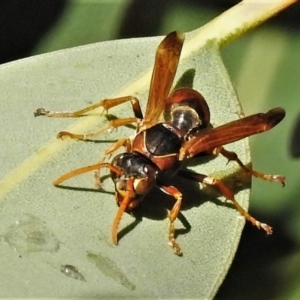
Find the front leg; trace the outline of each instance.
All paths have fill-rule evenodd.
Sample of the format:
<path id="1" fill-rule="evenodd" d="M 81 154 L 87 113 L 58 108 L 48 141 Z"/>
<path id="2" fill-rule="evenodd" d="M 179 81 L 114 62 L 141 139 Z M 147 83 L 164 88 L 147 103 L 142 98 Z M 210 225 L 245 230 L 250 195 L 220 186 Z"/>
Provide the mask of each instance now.
<path id="1" fill-rule="evenodd" d="M 108 148 L 105 150 L 104 154 L 101 158 L 98 163 L 104 163 L 106 156 L 107 156 L 111 157 L 112 153 L 116 151 L 122 147 L 124 147 L 126 148 L 126 152 L 131 152 L 131 139 L 129 138 L 122 138 L 117 141 Z M 95 171 L 94 176 L 95 182 L 95 186 L 99 189 L 101 189 L 102 184 L 101 177 L 100 173 L 101 169 Z"/>
<path id="2" fill-rule="evenodd" d="M 182 254 L 181 248 L 175 239 L 175 228 L 174 223 L 177 218 L 181 208 L 182 199 L 182 195 L 178 190 L 178 189 L 172 186 L 168 186 L 158 185 L 159 188 L 165 193 L 172 196 L 176 199 L 176 201 L 174 205 L 169 214 L 169 218 L 170 222 L 168 240 L 169 238 L 169 243 L 173 250 L 176 255 L 181 256 Z"/>

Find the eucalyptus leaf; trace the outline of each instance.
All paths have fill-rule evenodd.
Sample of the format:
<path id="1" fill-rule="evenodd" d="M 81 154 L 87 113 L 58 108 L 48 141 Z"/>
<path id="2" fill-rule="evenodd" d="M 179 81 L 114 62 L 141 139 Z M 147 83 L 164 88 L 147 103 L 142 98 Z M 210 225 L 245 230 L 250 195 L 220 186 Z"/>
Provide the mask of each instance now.
<path id="1" fill-rule="evenodd" d="M 56 133 L 63 130 L 79 133 L 86 133 L 105 124 L 107 119 L 96 109 L 91 116 L 76 119 L 33 118 L 33 113 L 39 106 L 55 110 L 75 110 L 105 98 L 129 95 L 139 97 L 143 110 L 145 108 L 155 50 L 163 37 L 154 37 L 106 42 L 46 54 L 4 65 L 0 67 L 1 113 L 1 168 L 0 172 L 1 226 L 2 243 L 0 248 L 1 268 L 0 296 L 21 297 L 127 297 L 212 298 L 224 278 L 234 256 L 245 221 L 234 208 L 223 203 L 224 198 L 207 188 L 200 190 L 198 185 L 174 178 L 174 183 L 183 193 L 184 202 L 181 219 L 176 222 L 176 228 L 180 229 L 178 239 L 184 254 L 183 258 L 175 256 L 167 244 L 168 220 L 165 204 L 171 199 L 155 190 L 146 197 L 143 207 L 144 215 L 142 222 L 136 224 L 130 215 L 123 216 L 120 229 L 121 235 L 118 247 L 112 246 L 110 239 L 111 224 L 117 209 L 113 195 L 114 185 L 108 180 L 104 182 L 105 193 L 94 190 L 93 173 L 79 176 L 67 182 L 75 189 L 59 189 L 52 186 L 51 181 L 69 170 L 97 162 L 112 141 L 135 134 L 132 129 L 126 127 L 101 135 L 95 143 L 55 139 Z M 215 21 L 187 35 L 175 82 L 179 85 L 187 82 L 203 94 L 211 109 L 212 125 L 217 126 L 239 118 L 243 115 L 237 98 L 219 54 L 219 46 L 237 33 L 230 25 L 224 33 L 224 23 Z M 234 191 L 237 200 L 244 208 L 248 207 L 250 181 L 233 163 L 227 166 L 224 157 L 193 160 L 188 166 L 198 172 L 214 175 L 222 179 Z M 23 247 L 16 248 L 8 241 L 15 240 L 20 236 L 12 236 L 16 230 L 10 230 L 27 221 L 29 215 L 60 244 L 56 252 L 44 251 L 34 252 L 24 250 L 35 232 L 29 228 L 18 243 Z M 83 273 L 86 281 L 72 280 L 54 269 L 53 265 L 74 265 Z M 247 139 L 228 145 L 227 149 L 237 152 L 243 163 L 250 163 L 249 145 Z M 108 111 L 113 115 L 127 117 L 132 115 L 131 105 L 123 105 Z M 90 258 L 97 258 L 95 264 Z"/>

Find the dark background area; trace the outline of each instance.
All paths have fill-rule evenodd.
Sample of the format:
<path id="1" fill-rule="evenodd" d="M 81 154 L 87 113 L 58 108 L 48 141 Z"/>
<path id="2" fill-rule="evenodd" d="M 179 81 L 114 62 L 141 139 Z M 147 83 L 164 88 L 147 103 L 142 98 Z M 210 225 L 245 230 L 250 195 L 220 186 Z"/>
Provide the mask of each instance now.
<path id="1" fill-rule="evenodd" d="M 299 242 L 298 225 L 296 221 L 299 217 L 297 202 L 299 198 L 297 180 L 299 150 L 299 117 L 295 117 L 299 111 L 299 102 L 294 94 L 290 97 L 278 99 L 283 107 L 287 106 L 294 111 L 287 130 L 288 134 L 284 140 L 274 135 L 267 144 L 272 146 L 268 149 L 260 148 L 261 142 L 254 144 L 254 161 L 258 161 L 257 166 L 262 169 L 259 163 L 262 151 L 270 164 L 274 163 L 272 153 L 279 151 L 275 145 L 284 142 L 285 156 L 290 165 L 295 165 L 295 169 L 291 169 L 289 174 L 285 174 L 288 178 L 287 186 L 283 195 L 285 204 L 277 205 L 275 209 L 269 209 L 274 198 L 273 193 L 281 193 L 280 189 L 268 190 L 269 185 L 263 185 L 253 192 L 253 204 L 251 201 L 251 213 L 261 220 L 265 220 L 275 228 L 276 234 L 268 238 L 249 224 L 246 224 L 235 259 L 229 272 L 216 297 L 218 299 L 268 299 L 295 298 L 300 292 L 297 288 L 300 273 Z M 0 5 L 0 63 L 5 63 L 39 53 L 45 52 L 48 48 L 40 45 L 45 39 L 49 39 L 53 30 L 63 22 L 64 18 L 71 18 L 70 6 L 77 1 L 33 0 L 29 1 L 15 0 L 7 1 L 1 0 Z M 111 22 L 116 26 L 114 30 L 109 31 L 111 39 L 160 35 L 166 33 L 168 29 L 165 22 L 168 17 L 169 12 L 180 7 L 180 1 L 165 0 L 161 1 L 144 1 L 136 0 L 127 2 L 116 20 Z M 264 27 L 282 31 L 290 37 L 288 50 L 299 38 L 300 12 L 300 4 L 297 3 L 267 23 Z M 190 1 L 185 1 L 185 7 L 189 6 L 191 10 L 210 11 L 212 15 L 218 15 L 239 1 Z M 231 53 L 239 57 L 243 50 L 229 48 L 224 51 L 225 63 L 233 77 L 233 82 L 237 75 L 235 68 L 239 68 L 240 59 L 232 58 Z M 287 53 L 286 57 L 290 59 L 288 66 L 294 66 L 295 70 L 300 69 L 300 62 L 296 60 L 298 47 L 293 49 L 294 56 Z M 109 38 L 96 32 L 87 42 L 97 42 Z M 261 209 L 264 204 L 258 202 L 262 190 L 265 198 L 271 198 L 265 209 Z M 82 39 L 73 38 L 71 43 L 66 46 L 71 47 L 82 44 Z M 102 29 L 110 25 L 99 18 L 97 26 Z M 205 17 L 198 20 L 199 26 L 207 21 Z M 291 187 L 289 183 L 289 176 L 295 178 Z M 48 51 L 59 49 L 59 46 L 51 46 Z M 281 87 L 288 89 L 296 89 L 293 85 Z M 183 30 L 191 30 L 197 27 L 188 28 L 188 24 Z M 289 70 L 281 69 L 288 74 L 284 77 L 289 77 Z M 254 191 L 259 183 L 254 183 Z M 277 168 L 277 172 L 281 174 L 282 170 Z M 178 11 L 178 19 L 182 15 Z M 267 105 L 273 105 L 268 100 Z M 282 66 L 287 65 L 282 62 Z M 234 63 L 230 65 L 233 59 Z"/>
<path id="2" fill-rule="evenodd" d="M 0 13 L 0 44 L 2 45 L 0 49 L 0 63 L 4 63 L 26 57 L 31 55 L 38 44 L 58 21 L 64 17 L 64 13 L 70 1 L 66 0 L 54 1 L 56 0 L 46 0 L 42 1 L 36 0 L 27 1 L 17 0 L 1 0 L 0 3 L 1 8 Z M 154 36 L 160 34 L 160 30 L 165 16 L 171 8 L 177 5 L 180 1 L 168 0 L 160 1 L 156 0 L 144 1 L 129 1 L 119 24 L 119 29 L 116 38 L 120 39 L 124 38 Z M 300 22 L 300 4 L 297 3 L 274 18 L 269 23 L 284 27 L 290 30 L 299 30 Z M 186 0 L 184 4 L 194 7 L 217 10 L 215 11 L 219 13 L 226 10 L 240 1 L 218 0 Z M 100 19 L 99 26 L 105 26 Z"/>

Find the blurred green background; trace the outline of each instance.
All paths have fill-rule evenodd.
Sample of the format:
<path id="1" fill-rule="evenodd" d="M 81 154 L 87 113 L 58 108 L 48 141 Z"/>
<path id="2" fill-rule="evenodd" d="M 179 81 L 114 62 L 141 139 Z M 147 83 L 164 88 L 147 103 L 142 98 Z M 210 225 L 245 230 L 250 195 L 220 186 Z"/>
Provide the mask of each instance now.
<path id="1" fill-rule="evenodd" d="M 300 4 L 297 3 L 270 21 L 222 49 L 223 59 L 237 91 L 246 116 L 278 106 L 285 107 L 287 114 L 285 120 L 270 132 L 250 138 L 253 164 L 255 169 L 272 174 L 284 174 L 287 178 L 286 187 L 254 179 L 250 206 L 251 214 L 273 226 L 274 234 L 268 238 L 250 225 L 246 224 L 236 256 L 228 274 L 216 297 L 218 299 L 300 299 L 300 215 L 299 203 L 300 191 L 299 175 L 300 161 L 300 38 Z M 169 0 L 160 1 L 90 0 L 33 0 L 29 1 L 16 0 L 12 1 L 0 1 L 0 64 L 28 56 L 106 40 L 144 36 L 164 35 L 173 30 L 188 31 L 196 29 L 239 1 Z"/>

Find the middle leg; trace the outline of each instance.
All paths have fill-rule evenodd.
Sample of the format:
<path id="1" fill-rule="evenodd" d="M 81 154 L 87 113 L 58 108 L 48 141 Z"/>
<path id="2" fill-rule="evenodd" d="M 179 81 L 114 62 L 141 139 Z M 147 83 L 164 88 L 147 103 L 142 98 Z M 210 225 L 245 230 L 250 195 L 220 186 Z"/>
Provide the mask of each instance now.
<path id="1" fill-rule="evenodd" d="M 133 123 L 137 123 L 138 125 L 141 120 L 137 118 L 133 118 L 115 119 L 110 121 L 108 125 L 93 132 L 86 134 L 74 134 L 69 132 L 63 131 L 59 132 L 57 136 L 57 138 L 64 138 L 66 137 L 79 140 L 84 140 L 88 139 L 93 138 L 111 128 L 116 128 L 122 126 L 128 125 Z"/>

